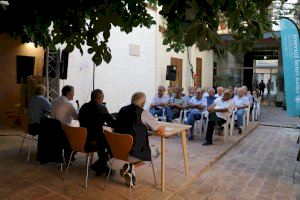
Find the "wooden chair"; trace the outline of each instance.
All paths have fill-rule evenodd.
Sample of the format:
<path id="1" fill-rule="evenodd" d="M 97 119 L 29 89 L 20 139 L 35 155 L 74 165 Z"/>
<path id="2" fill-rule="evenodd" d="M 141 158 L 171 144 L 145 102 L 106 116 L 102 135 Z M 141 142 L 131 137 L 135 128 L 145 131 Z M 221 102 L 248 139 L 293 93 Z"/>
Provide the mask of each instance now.
<path id="1" fill-rule="evenodd" d="M 29 126 L 29 118 L 27 114 L 23 113 L 22 115 L 21 113 L 21 126 L 24 132 L 24 133 L 21 145 L 19 152 L 19 154 L 20 154 L 23 147 L 24 142 L 27 134 L 31 136 L 30 141 L 29 151 L 28 152 L 26 161 L 29 162 L 30 155 L 32 146 L 32 143 L 35 136 L 34 135 L 30 135 L 29 132 L 28 128 Z"/>
<path id="2" fill-rule="evenodd" d="M 128 162 L 127 158 L 128 158 L 133 142 L 133 138 L 131 135 L 127 134 L 123 134 L 113 133 L 109 131 L 105 130 L 104 129 L 104 134 L 108 144 L 115 159 L 122 160 Z M 132 164 L 136 167 L 142 166 L 144 164 L 143 160 L 135 163 L 130 163 Z M 156 186 L 156 180 L 153 163 L 151 159 L 151 161 L 152 169 L 154 177 L 155 184 Z M 132 178 L 130 181 L 130 185 L 128 197 L 130 200 L 131 196 L 131 190 Z M 109 179 L 112 168 L 112 164 L 110 161 L 110 169 L 107 177 L 107 181 Z M 131 173 L 131 178 L 132 176 L 132 171 Z"/>
<path id="3" fill-rule="evenodd" d="M 67 175 L 71 160 L 74 152 L 80 152 L 85 154 L 86 156 L 86 173 L 85 184 L 85 188 L 87 188 L 87 185 L 89 168 L 90 160 L 92 163 L 93 153 L 95 152 L 86 152 L 85 149 L 84 149 L 87 136 L 87 132 L 86 128 L 80 127 L 70 127 L 72 126 L 63 125 L 63 128 L 70 144 L 72 150 L 67 167 L 65 175 L 66 173 Z"/>

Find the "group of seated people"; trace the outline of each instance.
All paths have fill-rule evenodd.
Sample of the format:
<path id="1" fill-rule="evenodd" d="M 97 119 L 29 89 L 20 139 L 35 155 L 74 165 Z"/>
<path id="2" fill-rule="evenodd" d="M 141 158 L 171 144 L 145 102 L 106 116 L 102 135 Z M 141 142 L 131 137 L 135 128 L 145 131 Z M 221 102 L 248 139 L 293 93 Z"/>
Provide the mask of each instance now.
<path id="1" fill-rule="evenodd" d="M 81 127 L 87 128 L 87 138 L 85 142 L 85 151 L 89 152 L 94 151 L 98 151 L 98 160 L 89 167 L 95 171 L 97 176 L 110 172 L 106 162 L 113 157 L 108 144 L 103 133 L 103 128 L 104 124 L 113 128 L 114 132 L 128 134 L 132 135 L 134 141 L 130 152 L 130 156 L 127 159 L 128 163 L 125 163 L 123 167 L 120 171 L 121 176 L 123 176 L 127 185 L 135 186 L 136 182 L 133 163 L 141 161 L 151 161 L 151 151 L 148 138 L 147 130 L 155 131 L 159 135 L 165 134 L 165 128 L 159 124 L 157 120 L 147 111 L 143 109 L 146 101 L 146 97 L 144 93 L 140 92 L 133 94 L 130 105 L 122 107 L 115 119 L 108 111 L 104 103 L 104 94 L 102 90 L 96 89 L 91 92 L 91 100 L 87 103 L 83 104 L 79 110 L 76 109 L 70 101 L 73 100 L 74 94 L 74 87 L 67 85 L 62 88 L 62 95 L 50 103 L 44 96 L 46 89 L 44 85 L 38 85 L 34 96 L 29 104 L 28 110 L 29 120 L 29 133 L 35 135 L 39 135 L 41 130 L 41 124 L 40 124 L 44 117 L 51 117 L 52 119 L 59 120 L 61 124 L 71 125 L 72 120 L 78 120 Z"/>
<path id="2" fill-rule="evenodd" d="M 35 135 L 39 135 L 41 118 L 50 117 L 57 120 L 62 124 L 71 125 L 72 120 L 78 120 L 81 127 L 87 128 L 87 138 L 85 144 L 85 151 L 98 151 L 98 160 L 91 165 L 91 169 L 95 171 L 97 176 L 110 171 L 106 163 L 112 156 L 111 152 L 103 133 L 103 128 L 104 124 L 113 128 L 116 133 L 131 134 L 134 140 L 128 161 L 119 172 L 125 178 L 126 184 L 130 184 L 133 188 L 136 183 L 135 173 L 131 173 L 135 166 L 130 163 L 135 163 L 139 161 L 151 161 L 151 153 L 147 131 L 151 130 L 160 135 L 165 134 L 165 128 L 161 126 L 154 116 L 162 116 L 165 108 L 165 116 L 167 122 L 172 122 L 173 119 L 179 117 L 181 111 L 185 109 L 189 109 L 188 117 L 185 123 L 192 126 L 189 139 L 194 140 L 193 129 L 195 121 L 201 118 L 202 112 L 208 111 L 208 126 L 205 141 L 202 145 L 211 145 L 213 132 L 216 127 L 220 126 L 227 121 L 231 113 L 236 107 L 237 111 L 238 126 L 241 133 L 242 130 L 244 109 L 255 102 L 254 96 L 247 93 L 247 88 L 244 86 L 240 88 L 235 88 L 233 97 L 231 89 L 224 89 L 218 86 L 216 95 L 214 89 L 210 88 L 207 92 L 200 88 L 189 87 L 187 96 L 182 94 L 184 88 L 178 87 L 168 87 L 168 92 L 166 95 L 164 86 L 159 86 L 157 95 L 154 98 L 150 106 L 149 112 L 144 109 L 146 98 L 145 94 L 141 92 L 137 92 L 132 95 L 130 105 L 122 107 L 115 118 L 109 113 L 104 103 L 104 94 L 102 90 L 96 89 L 91 92 L 91 100 L 87 103 L 83 104 L 79 110 L 75 108 L 71 102 L 74 96 L 74 87 L 67 85 L 62 88 L 62 95 L 50 103 L 44 96 L 46 89 L 42 84 L 36 87 L 36 94 L 32 99 L 28 107 L 29 123 L 29 133 Z"/>
<path id="3" fill-rule="evenodd" d="M 233 93 L 231 88 L 218 87 L 216 95 L 214 89 L 210 88 L 206 91 L 200 88 L 189 87 L 187 95 L 182 94 L 182 87 L 174 87 L 169 86 L 167 90 L 167 94 L 165 94 L 165 86 L 159 86 L 157 95 L 153 99 L 152 103 L 150 105 L 149 112 L 154 116 L 160 117 L 165 112 L 165 118 L 167 122 L 172 122 L 172 120 L 179 117 L 182 110 L 187 110 L 187 118 L 184 123 L 192 126 L 190 130 L 189 140 L 194 140 L 194 135 L 193 133 L 195 121 L 200 120 L 203 112 L 208 111 L 208 125 L 205 142 L 202 145 L 212 145 L 212 135 L 215 128 L 221 129 L 221 127 L 229 118 L 232 112 L 236 109 L 237 123 L 240 135 L 243 130 L 243 117 L 245 112 L 245 108 L 250 108 L 251 112 L 254 104 L 258 101 L 255 89 L 251 95 L 246 86 L 239 87 L 235 87 Z"/>

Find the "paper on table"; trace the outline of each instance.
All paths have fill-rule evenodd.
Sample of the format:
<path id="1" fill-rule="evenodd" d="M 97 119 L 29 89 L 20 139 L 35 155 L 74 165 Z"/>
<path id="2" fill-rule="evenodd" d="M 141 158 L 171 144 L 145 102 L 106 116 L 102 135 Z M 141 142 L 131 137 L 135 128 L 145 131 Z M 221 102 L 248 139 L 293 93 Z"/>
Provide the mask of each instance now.
<path id="1" fill-rule="evenodd" d="M 174 128 L 167 127 L 165 129 L 166 131 L 170 131 Z"/>

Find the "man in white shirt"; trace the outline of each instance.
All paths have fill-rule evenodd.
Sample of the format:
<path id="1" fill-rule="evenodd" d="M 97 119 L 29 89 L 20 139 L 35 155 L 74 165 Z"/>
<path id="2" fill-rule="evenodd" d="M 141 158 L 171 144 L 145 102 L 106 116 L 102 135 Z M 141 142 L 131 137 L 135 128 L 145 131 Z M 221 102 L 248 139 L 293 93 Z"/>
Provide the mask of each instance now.
<path id="1" fill-rule="evenodd" d="M 158 88 L 158 92 L 156 96 L 154 97 L 152 102 L 150 106 L 149 112 L 154 116 L 156 115 L 158 116 L 162 116 L 163 112 L 163 110 L 166 106 L 169 100 L 169 96 L 165 94 L 165 87 L 163 86 L 159 86 Z"/>
<path id="2" fill-rule="evenodd" d="M 231 99 L 231 92 L 230 90 L 226 90 L 222 98 L 217 98 L 212 105 L 208 107 L 209 117 L 208 125 L 207 130 L 205 141 L 203 144 L 204 146 L 211 145 L 212 143 L 212 138 L 215 126 L 220 126 L 222 125 L 229 119 L 232 112 L 234 108 L 234 104 L 232 100 Z"/>
<path id="3" fill-rule="evenodd" d="M 201 119 L 202 112 L 204 111 L 207 106 L 207 100 L 204 96 L 203 98 L 203 92 L 199 87 L 196 92 L 196 96 L 191 99 L 189 103 L 188 108 L 191 108 L 191 110 L 188 116 L 187 123 L 188 124 L 192 126 L 190 130 L 190 135 L 188 139 L 191 140 L 195 139 L 194 138 L 193 131 L 195 121 Z"/>
<path id="4" fill-rule="evenodd" d="M 62 123 L 65 124 L 70 125 L 72 120 L 78 119 L 78 112 L 70 101 L 73 100 L 74 94 L 74 89 L 72 86 L 68 85 L 67 85 L 62 88 L 62 95 L 56 99 L 52 102 L 51 113 L 51 117 L 58 120 Z"/>
<path id="5" fill-rule="evenodd" d="M 243 129 L 243 117 L 245 110 L 245 108 L 249 107 L 249 100 L 247 96 L 245 96 L 245 92 L 244 88 L 239 88 L 238 91 L 238 95 L 233 98 L 234 103 L 237 110 L 235 114 L 237 115 L 237 123 L 240 135 L 242 133 Z"/>
<path id="6" fill-rule="evenodd" d="M 224 93 L 224 88 L 222 87 L 217 87 L 217 94 L 215 94 L 215 97 L 218 98 L 223 97 Z"/>

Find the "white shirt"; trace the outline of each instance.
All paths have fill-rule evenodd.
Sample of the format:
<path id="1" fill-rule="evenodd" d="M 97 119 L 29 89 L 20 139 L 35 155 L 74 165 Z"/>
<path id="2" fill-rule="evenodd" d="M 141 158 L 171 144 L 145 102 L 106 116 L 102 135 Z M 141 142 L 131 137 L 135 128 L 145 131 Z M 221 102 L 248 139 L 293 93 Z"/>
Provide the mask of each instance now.
<path id="1" fill-rule="evenodd" d="M 207 99 L 206 98 L 202 96 L 202 98 L 200 99 L 196 99 L 198 98 L 194 97 L 190 100 L 189 104 L 194 105 L 204 105 L 202 106 L 207 107 Z M 205 111 L 205 108 L 204 109 Z"/>
<path id="2" fill-rule="evenodd" d="M 213 95 L 217 98 L 222 98 L 224 94 L 220 95 L 218 94 Z"/>
<path id="3" fill-rule="evenodd" d="M 147 128 L 153 131 L 157 131 L 157 130 L 160 126 L 157 120 L 146 110 L 145 110 L 142 112 L 141 119 L 144 125 L 146 125 Z"/>
<path id="4" fill-rule="evenodd" d="M 209 93 L 208 92 L 204 92 L 203 94 L 203 98 L 204 96 L 205 98 L 209 96 Z"/>
<path id="5" fill-rule="evenodd" d="M 236 107 L 237 106 L 242 106 L 249 105 L 249 100 L 247 96 L 244 96 L 240 98 L 239 96 L 235 96 L 233 99 L 233 101 Z"/>
<path id="6" fill-rule="evenodd" d="M 224 120 L 228 120 L 230 117 L 232 110 L 233 112 L 234 106 L 234 101 L 233 103 L 232 99 L 226 100 L 228 101 L 223 101 L 222 98 L 217 98 L 214 102 L 215 106 L 215 109 L 222 109 L 226 108 L 229 110 L 225 112 L 216 112 L 217 117 L 224 119 Z"/>
<path id="7" fill-rule="evenodd" d="M 52 102 L 51 115 L 51 117 L 60 121 L 61 123 L 70 125 L 72 121 L 78 118 L 78 112 L 75 108 L 72 103 L 68 101 L 68 99 L 64 96 L 60 96 Z"/>
<path id="8" fill-rule="evenodd" d="M 165 94 L 161 97 L 158 96 L 160 95 L 156 95 L 153 99 L 152 103 L 150 104 L 154 105 L 163 104 L 161 103 L 167 104 L 169 100 L 169 96 Z M 156 106 L 161 109 L 164 107 L 160 106 Z"/>
<path id="9" fill-rule="evenodd" d="M 254 104 L 253 103 L 253 95 L 251 94 L 247 94 L 246 96 L 248 99 L 250 105 Z"/>

